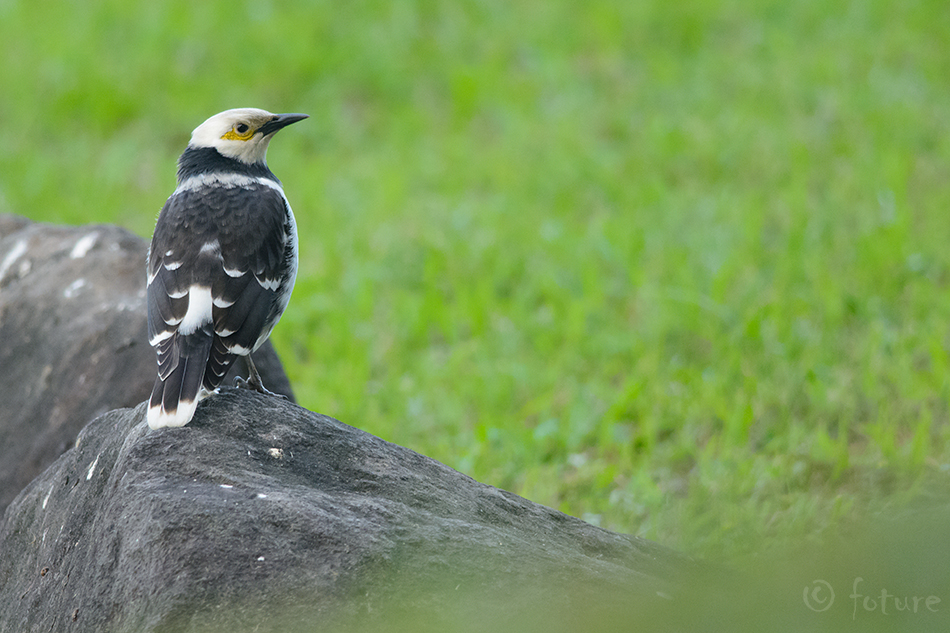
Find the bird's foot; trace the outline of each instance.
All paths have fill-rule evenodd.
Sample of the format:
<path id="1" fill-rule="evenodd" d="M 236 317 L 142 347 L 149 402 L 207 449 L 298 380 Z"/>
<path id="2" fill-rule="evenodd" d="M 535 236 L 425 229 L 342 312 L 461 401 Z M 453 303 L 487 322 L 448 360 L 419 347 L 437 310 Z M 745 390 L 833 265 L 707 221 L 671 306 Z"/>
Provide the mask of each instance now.
<path id="1" fill-rule="evenodd" d="M 237 375 L 234 380 L 235 387 L 255 391 L 262 394 L 283 399 L 288 400 L 287 396 L 267 390 L 259 380 L 255 381 L 253 377 L 249 380 L 247 380 Z"/>

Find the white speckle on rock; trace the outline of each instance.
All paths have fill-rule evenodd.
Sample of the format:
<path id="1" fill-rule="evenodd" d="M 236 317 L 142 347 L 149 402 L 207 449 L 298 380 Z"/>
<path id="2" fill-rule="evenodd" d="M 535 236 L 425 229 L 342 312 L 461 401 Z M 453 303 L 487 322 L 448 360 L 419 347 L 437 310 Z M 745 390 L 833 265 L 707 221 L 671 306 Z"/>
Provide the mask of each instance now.
<path id="1" fill-rule="evenodd" d="M 233 487 L 233 485 L 225 484 L 221 484 L 218 486 L 224 489 L 232 489 Z"/>
<path id="2" fill-rule="evenodd" d="M 85 235 L 76 242 L 69 255 L 71 259 L 76 259 L 84 257 L 94 245 L 98 236 L 98 232 L 92 232 L 92 233 Z"/>
<path id="3" fill-rule="evenodd" d="M 98 460 L 101 455 L 100 453 L 92 463 L 89 468 L 87 472 L 86 479 L 87 481 L 91 479 L 93 475 L 98 462 Z"/>
<path id="4" fill-rule="evenodd" d="M 265 557 L 263 556 L 259 556 L 257 559 L 258 562 L 263 562 L 265 559 Z"/>
<path id="5" fill-rule="evenodd" d="M 17 241 L 0 263 L 0 282 L 11 267 L 27 250 L 27 240 L 22 239 Z"/>
<path id="6" fill-rule="evenodd" d="M 267 497 L 267 495 L 263 493 L 257 493 L 256 496 L 256 498 L 262 499 L 266 499 Z"/>
<path id="7" fill-rule="evenodd" d="M 268 450 L 268 454 L 272 457 L 276 459 L 283 459 L 283 450 L 279 448 L 273 447 Z"/>
<path id="8" fill-rule="evenodd" d="M 63 293 L 66 298 L 72 298 L 77 295 L 80 289 L 86 285 L 85 279 L 81 278 L 76 280 L 72 283 L 65 289 Z"/>
<path id="9" fill-rule="evenodd" d="M 43 500 L 42 504 L 42 508 L 45 510 L 53 489 L 52 485 Z"/>
<path id="10" fill-rule="evenodd" d="M 133 301 L 120 301 L 116 303 L 115 308 L 116 311 L 125 312 L 137 312 L 142 309 L 144 303 L 144 299 L 137 296 L 131 300 Z"/>

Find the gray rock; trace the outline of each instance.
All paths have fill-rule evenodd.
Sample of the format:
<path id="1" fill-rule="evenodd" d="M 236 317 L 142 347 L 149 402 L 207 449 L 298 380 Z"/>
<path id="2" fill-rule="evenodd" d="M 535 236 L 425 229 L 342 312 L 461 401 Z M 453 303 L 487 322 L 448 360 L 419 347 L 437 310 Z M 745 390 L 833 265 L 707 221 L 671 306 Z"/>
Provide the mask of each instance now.
<path id="1" fill-rule="evenodd" d="M 155 357 L 147 342 L 144 300 L 146 241 L 115 226 L 68 227 L 39 224 L 17 216 L 0 215 L 0 414 L 0 513 L 21 489 L 72 444 L 81 428 L 95 417 L 116 408 L 133 406 L 148 398 L 155 376 Z M 267 344 L 254 356 L 267 388 L 293 397 L 289 383 L 272 348 Z"/>
<path id="2" fill-rule="evenodd" d="M 667 601 L 668 581 L 684 568 L 684 560 L 650 541 L 609 532 L 475 480 L 433 460 L 276 397 L 230 388 L 200 404 L 192 423 L 184 428 L 150 431 L 145 423 L 145 406 L 110 412 L 87 425 L 72 448 L 25 488 L 8 509 L 0 529 L 0 630 L 7 631 L 396 631 L 443 630 L 476 631 L 629 630 L 629 617 L 642 606 Z"/>

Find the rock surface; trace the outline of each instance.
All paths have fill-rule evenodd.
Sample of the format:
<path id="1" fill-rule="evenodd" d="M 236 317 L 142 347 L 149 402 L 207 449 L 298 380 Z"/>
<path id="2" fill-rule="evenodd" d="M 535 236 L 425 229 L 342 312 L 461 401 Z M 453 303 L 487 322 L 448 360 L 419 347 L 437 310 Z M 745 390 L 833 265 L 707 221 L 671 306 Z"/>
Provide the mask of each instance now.
<path id="1" fill-rule="evenodd" d="M 682 567 L 683 560 L 648 540 L 612 533 L 469 478 L 433 460 L 278 398 L 231 388 L 201 403 L 191 424 L 182 428 L 150 431 L 144 421 L 144 406 L 107 413 L 87 426 L 73 446 L 16 498 L 0 524 L 0 631 L 229 631 L 451 630 L 472 631 L 592 630 L 590 618 L 610 614 L 615 625 L 640 604 L 666 601 L 667 583 Z"/>
<path id="2" fill-rule="evenodd" d="M 83 426 L 103 413 L 121 407 L 132 407 L 148 398 L 155 376 L 155 357 L 147 342 L 144 298 L 146 241 L 114 226 L 67 227 L 38 224 L 21 217 L 0 214 L 0 416 L 0 514 L 17 493 L 70 446 Z M 267 344 L 254 356 L 267 388 L 292 397 L 288 380 L 273 349 Z"/>

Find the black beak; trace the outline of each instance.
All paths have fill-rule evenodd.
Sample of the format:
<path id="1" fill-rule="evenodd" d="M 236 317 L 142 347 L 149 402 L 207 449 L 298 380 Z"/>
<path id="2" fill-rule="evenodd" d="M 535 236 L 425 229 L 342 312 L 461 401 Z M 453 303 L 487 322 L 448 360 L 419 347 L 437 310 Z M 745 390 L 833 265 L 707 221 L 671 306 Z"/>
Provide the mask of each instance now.
<path id="1" fill-rule="evenodd" d="M 293 113 L 275 115 L 274 118 L 262 125 L 257 131 L 265 136 L 268 136 L 289 125 L 310 117 L 307 114 Z"/>

